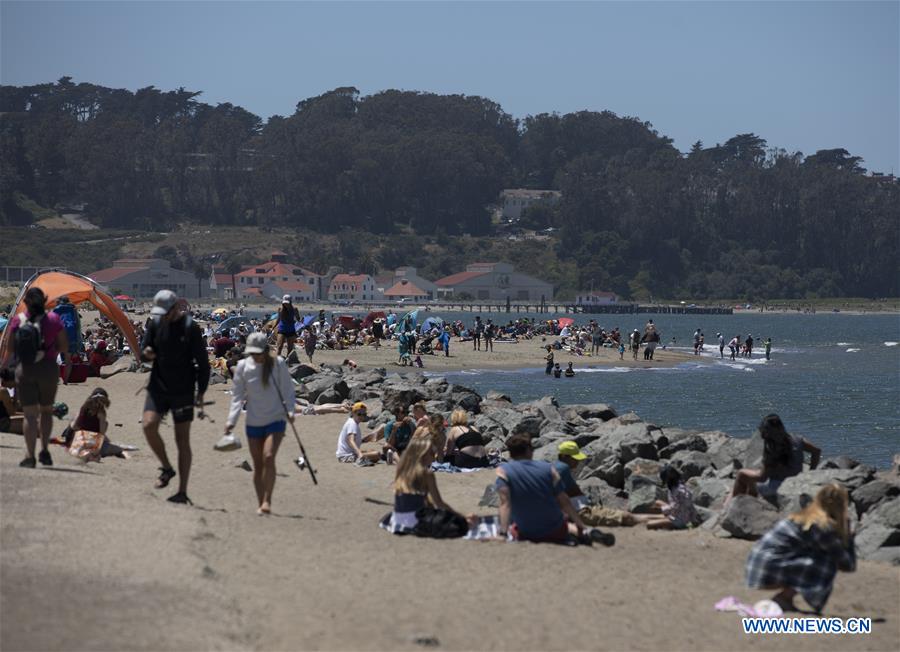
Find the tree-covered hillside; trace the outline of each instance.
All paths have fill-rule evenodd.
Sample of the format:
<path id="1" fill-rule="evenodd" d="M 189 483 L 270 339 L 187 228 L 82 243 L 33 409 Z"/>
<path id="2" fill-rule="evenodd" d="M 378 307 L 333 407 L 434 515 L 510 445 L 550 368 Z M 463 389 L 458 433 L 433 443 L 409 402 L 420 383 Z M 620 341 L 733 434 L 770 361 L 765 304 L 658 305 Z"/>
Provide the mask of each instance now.
<path id="1" fill-rule="evenodd" d="M 699 142 L 685 155 L 647 122 L 606 112 L 536 115 L 517 122 L 491 99 L 389 90 L 363 97 L 353 88 L 341 88 L 299 102 L 293 115 L 264 120 L 235 105 L 201 103 L 198 92 L 112 89 L 63 78 L 56 83 L 24 87 L 0 86 L 0 225 L 26 224 L 33 218 L 23 201 L 49 208 L 63 202 L 87 203 L 89 213 L 104 227 L 161 231 L 183 221 L 236 226 L 285 226 L 306 232 L 429 236 L 450 246 L 462 234 L 485 237 L 494 234 L 491 209 L 504 187 L 555 188 L 564 194 L 558 206 L 533 208 L 523 219 L 527 226 L 558 229 L 553 257 L 575 270 L 568 285 L 616 290 L 627 296 L 687 294 L 694 297 L 894 296 L 899 294 L 900 186 L 891 178 L 866 175 L 860 159 L 839 148 L 808 155 L 776 149 L 755 134 L 741 134 L 709 148 Z M 398 249 L 410 238 L 397 236 Z M 390 262 L 405 258 L 402 249 Z"/>

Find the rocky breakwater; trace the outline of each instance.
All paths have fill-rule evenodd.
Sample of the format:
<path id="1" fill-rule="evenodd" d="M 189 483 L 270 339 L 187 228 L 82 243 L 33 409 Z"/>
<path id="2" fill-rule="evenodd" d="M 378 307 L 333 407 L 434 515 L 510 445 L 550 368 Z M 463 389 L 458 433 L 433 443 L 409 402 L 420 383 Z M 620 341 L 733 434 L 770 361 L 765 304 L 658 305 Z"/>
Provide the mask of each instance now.
<path id="1" fill-rule="evenodd" d="M 850 516 L 856 530 L 859 557 L 900 564 L 900 456 L 896 456 L 891 469 L 879 471 L 844 456 L 823 461 L 817 470 L 808 470 L 783 482 L 776 501 L 738 495 L 725 510 L 723 504 L 738 469 L 760 467 L 763 443 L 758 434 L 742 439 L 717 431 L 693 431 L 659 426 L 646 422 L 634 413 L 620 414 L 604 403 L 561 406 L 550 396 L 534 401 L 514 404 L 508 396 L 491 391 L 485 397 L 468 387 L 418 373 L 387 373 L 385 369 L 349 370 L 335 366 L 292 365 L 291 374 L 298 382 L 297 397 L 318 404 L 346 401 L 365 401 L 371 418 L 368 427 L 374 428 L 388 420 L 394 407 L 424 401 L 429 412 L 441 414 L 448 419 L 453 409 L 462 408 L 469 413 L 470 425 L 481 432 L 490 448 L 505 450 L 505 442 L 513 433 L 527 433 L 533 440 L 535 459 L 555 460 L 559 441 L 575 440 L 588 457 L 577 471 L 578 482 L 593 503 L 640 513 L 648 511 L 655 501 L 667 497 L 659 481 L 659 468 L 667 463 L 679 470 L 690 488 L 704 527 L 719 536 L 758 539 L 780 519 L 806 504 L 823 485 L 836 481 L 847 488 L 851 501 Z M 482 505 L 497 505 L 491 484 L 485 491 Z"/>

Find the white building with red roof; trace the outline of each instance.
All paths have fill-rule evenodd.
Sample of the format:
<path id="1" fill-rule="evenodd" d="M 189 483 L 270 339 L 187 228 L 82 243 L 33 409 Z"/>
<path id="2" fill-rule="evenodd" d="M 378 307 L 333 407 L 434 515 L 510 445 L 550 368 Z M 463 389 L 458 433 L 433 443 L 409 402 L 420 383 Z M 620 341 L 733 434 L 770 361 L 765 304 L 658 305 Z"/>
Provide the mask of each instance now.
<path id="1" fill-rule="evenodd" d="M 236 283 L 239 296 L 256 296 L 271 297 L 276 296 L 280 300 L 284 294 L 291 294 L 295 301 L 314 301 L 323 297 L 323 277 L 310 270 L 286 262 L 287 256 L 284 252 L 276 251 L 272 253 L 269 261 L 245 268 L 236 274 Z"/>
<path id="2" fill-rule="evenodd" d="M 382 293 L 378 291 L 374 278 L 367 274 L 348 274 L 342 273 L 336 275 L 332 278 L 328 288 L 327 298 L 332 301 L 370 301 L 383 298 Z"/>
<path id="3" fill-rule="evenodd" d="M 552 284 L 515 271 L 511 264 L 497 262 L 479 262 L 468 265 L 464 271 L 439 279 L 435 282 L 438 298 L 476 300 L 503 301 L 507 299 L 511 301 L 531 301 L 552 300 L 554 291 Z"/>

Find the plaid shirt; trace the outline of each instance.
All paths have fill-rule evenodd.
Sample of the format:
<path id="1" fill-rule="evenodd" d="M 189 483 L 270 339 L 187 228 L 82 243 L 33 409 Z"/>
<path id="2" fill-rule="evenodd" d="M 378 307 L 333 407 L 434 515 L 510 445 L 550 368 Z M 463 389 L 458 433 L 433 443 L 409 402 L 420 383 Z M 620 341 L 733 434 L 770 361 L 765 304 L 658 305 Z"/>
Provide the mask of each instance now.
<path id="1" fill-rule="evenodd" d="M 804 531 L 798 524 L 788 519 L 783 519 L 753 546 L 746 565 L 746 580 L 749 587 L 762 589 L 788 587 L 795 589 L 817 611 L 821 611 L 830 595 L 837 570 L 854 571 L 856 567 L 855 547 L 852 536 L 846 548 L 837 533 L 814 526 Z"/>

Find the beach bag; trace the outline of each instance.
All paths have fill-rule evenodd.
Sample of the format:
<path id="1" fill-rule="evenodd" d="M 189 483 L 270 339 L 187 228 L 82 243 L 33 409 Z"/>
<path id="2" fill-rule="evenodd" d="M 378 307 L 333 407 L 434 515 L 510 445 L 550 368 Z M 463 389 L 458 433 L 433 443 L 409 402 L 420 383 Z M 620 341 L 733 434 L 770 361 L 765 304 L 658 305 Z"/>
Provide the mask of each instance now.
<path id="1" fill-rule="evenodd" d="M 20 323 L 19 327 L 16 331 L 14 343 L 16 356 L 21 363 L 27 365 L 35 364 L 43 359 L 44 355 L 44 345 L 43 336 L 41 332 L 41 323 L 43 320 L 43 316 L 36 322 L 30 321 L 23 312 L 19 314 Z"/>
<path id="2" fill-rule="evenodd" d="M 82 430 L 75 432 L 72 442 L 69 448 L 69 453 L 73 456 L 78 458 L 86 462 L 97 461 L 101 460 L 101 452 L 105 439 L 104 434 Z"/>
<path id="3" fill-rule="evenodd" d="M 460 538 L 466 535 L 469 529 L 466 519 L 454 513 L 447 510 L 428 507 L 423 507 L 416 511 L 417 523 L 413 531 L 416 536 L 421 537 L 442 539 L 443 538 Z"/>

